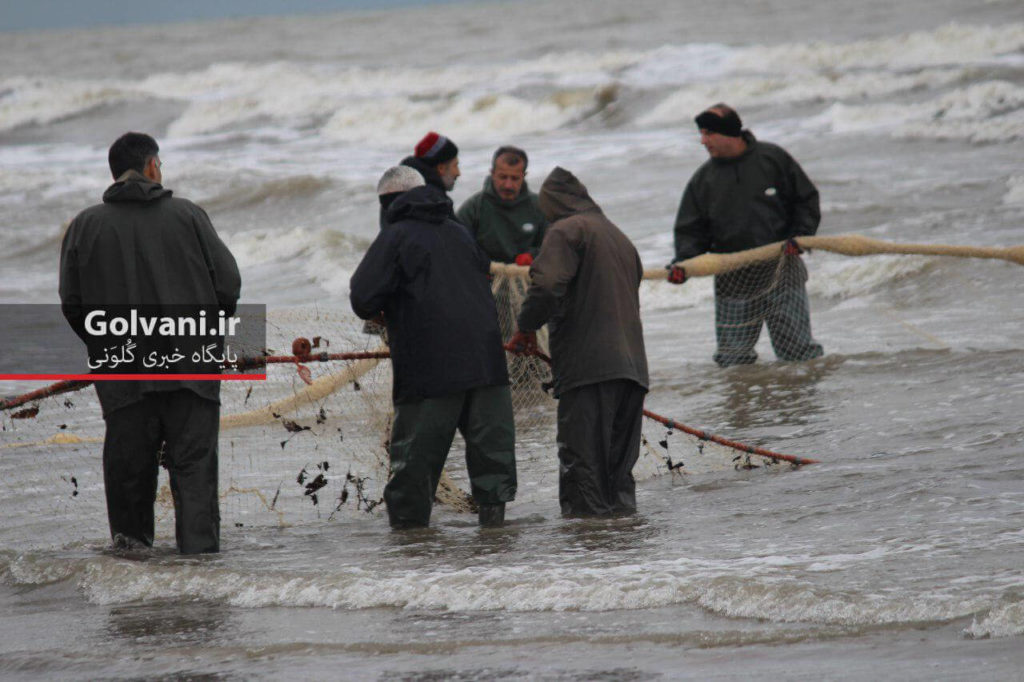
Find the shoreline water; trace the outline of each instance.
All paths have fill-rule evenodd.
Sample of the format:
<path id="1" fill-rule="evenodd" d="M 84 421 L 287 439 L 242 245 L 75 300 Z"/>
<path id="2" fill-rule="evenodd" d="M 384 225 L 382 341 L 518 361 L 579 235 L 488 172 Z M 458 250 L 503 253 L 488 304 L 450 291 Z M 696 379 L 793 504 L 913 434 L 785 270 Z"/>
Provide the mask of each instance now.
<path id="1" fill-rule="evenodd" d="M 381 512 L 346 507 L 328 520 L 344 479 L 343 454 L 379 450 L 378 431 L 343 419 L 388 395 L 387 376 L 348 383 L 329 409 L 332 421 L 296 436 L 265 426 L 225 434 L 220 453 L 239 490 L 264 485 L 298 497 L 292 527 L 248 522 L 257 497 L 225 499 L 224 554 L 202 559 L 175 557 L 169 518 L 162 518 L 156 551 L 139 556 L 114 556 L 107 546 L 97 444 L 6 447 L 64 432 L 100 439 L 103 429 L 91 391 L 44 403 L 40 425 L 8 424 L 0 436 L 0 481 L 36 471 L 35 482 L 0 495 L 0 677 L 7 679 L 315 678 L 442 679 L 1015 679 L 1024 668 L 1022 575 L 1024 358 L 1020 346 L 1019 266 L 1003 262 L 916 256 L 847 257 L 816 251 L 805 255 L 814 333 L 827 355 L 811 363 L 777 363 L 767 338 L 760 340 L 758 364 L 721 370 L 714 365 L 713 288 L 706 278 L 673 288 L 645 285 L 641 300 L 652 380 L 649 410 L 742 441 L 823 461 L 811 467 L 685 471 L 640 480 L 637 519 L 588 524 L 559 518 L 552 409 L 534 403 L 535 432 L 521 434 L 520 494 L 503 532 L 480 531 L 471 518 L 439 507 L 431 532 L 392 535 Z M 1024 212 L 1024 21 L 1015 2 L 772 2 L 762 5 L 641 0 L 626 7 L 580 0 L 466 4 L 323 15 L 14 34 L 0 41 L 0 302 L 54 303 L 61 224 L 98 199 L 107 185 L 106 147 L 127 125 L 157 134 L 167 187 L 205 207 L 242 267 L 244 302 L 264 302 L 287 321 L 269 330 L 276 345 L 320 334 L 373 350 L 346 317 L 348 277 L 378 228 L 374 183 L 430 128 L 458 142 L 463 173 L 452 196 L 457 205 L 480 188 L 494 147 L 511 142 L 528 150 L 533 190 L 556 164 L 573 171 L 654 268 L 671 259 L 673 218 L 686 180 L 705 158 L 690 117 L 715 100 L 735 105 L 757 138 L 782 144 L 799 161 L 822 193 L 822 235 L 857 233 L 892 241 L 1004 247 L 1019 243 Z M 331 460 L 331 486 L 315 508 L 294 484 L 300 468 Z M 646 431 L 651 453 L 687 453 L 682 434 L 657 426 Z M 449 459 L 455 478 L 465 470 L 458 444 Z M 354 458 L 354 473 L 370 477 L 374 463 Z M 248 410 L 243 391 L 231 395 L 230 411 Z M 280 374 L 278 389 L 289 391 L 295 372 Z"/>

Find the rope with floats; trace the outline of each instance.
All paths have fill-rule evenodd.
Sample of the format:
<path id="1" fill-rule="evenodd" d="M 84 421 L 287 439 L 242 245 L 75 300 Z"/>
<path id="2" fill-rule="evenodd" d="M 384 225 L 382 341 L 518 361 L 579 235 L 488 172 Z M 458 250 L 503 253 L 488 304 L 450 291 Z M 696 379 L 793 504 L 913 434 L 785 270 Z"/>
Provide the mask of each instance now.
<path id="1" fill-rule="evenodd" d="M 806 250 L 816 249 L 854 257 L 885 254 L 945 256 L 1004 260 L 1024 266 L 1024 245 L 1005 247 L 987 247 L 934 244 L 901 243 L 885 241 L 856 234 L 830 236 L 800 236 L 793 238 L 799 247 Z M 786 241 L 779 241 L 759 247 L 735 253 L 706 253 L 674 264 L 685 271 L 687 277 L 700 277 L 726 273 L 758 262 L 777 259 Z M 529 267 L 511 264 L 491 263 L 491 274 L 518 277 L 528 277 Z M 643 278 L 650 280 L 666 280 L 665 268 L 644 269 Z"/>

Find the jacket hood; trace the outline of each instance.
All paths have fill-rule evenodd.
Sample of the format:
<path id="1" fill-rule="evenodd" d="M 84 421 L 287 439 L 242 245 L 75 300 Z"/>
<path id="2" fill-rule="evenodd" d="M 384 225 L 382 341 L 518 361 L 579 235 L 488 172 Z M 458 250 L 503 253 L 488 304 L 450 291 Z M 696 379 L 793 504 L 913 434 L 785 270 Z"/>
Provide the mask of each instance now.
<path id="1" fill-rule="evenodd" d="M 108 203 L 131 202 L 148 202 L 171 196 L 172 191 L 153 181 L 136 171 L 130 170 L 121 175 L 103 194 L 103 202 Z"/>
<path id="2" fill-rule="evenodd" d="M 572 173 L 560 167 L 555 167 L 544 181 L 539 194 L 539 201 L 540 207 L 548 221 L 552 223 L 569 216 L 586 212 L 602 212 L 600 208 L 590 197 L 586 188 Z"/>
<path id="3" fill-rule="evenodd" d="M 385 213 L 385 220 L 388 225 L 406 219 L 410 219 L 433 223 L 441 223 L 452 215 L 452 201 L 435 187 L 428 185 L 411 188 L 395 199 Z"/>
<path id="4" fill-rule="evenodd" d="M 428 185 L 432 185 L 446 192 L 443 180 L 435 165 L 431 165 L 419 158 L 414 156 L 408 156 L 402 160 L 401 165 L 407 166 L 417 170 L 421 174 Z"/>
<path id="5" fill-rule="evenodd" d="M 530 196 L 529 189 L 526 181 L 524 180 L 519 193 L 516 197 L 511 200 L 506 200 L 502 198 L 494 187 L 492 178 L 489 174 L 484 180 L 483 189 L 483 193 L 489 200 L 498 204 L 498 205 L 510 207 L 528 201 Z"/>

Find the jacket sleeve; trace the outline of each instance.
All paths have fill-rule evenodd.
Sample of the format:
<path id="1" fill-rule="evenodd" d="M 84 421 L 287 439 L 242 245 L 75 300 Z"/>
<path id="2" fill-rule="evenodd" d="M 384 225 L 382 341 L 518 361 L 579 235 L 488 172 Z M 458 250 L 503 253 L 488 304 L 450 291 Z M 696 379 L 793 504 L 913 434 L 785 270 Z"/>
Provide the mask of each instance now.
<path id="1" fill-rule="evenodd" d="M 560 300 L 566 295 L 570 283 L 575 277 L 580 266 L 581 258 L 578 249 L 579 245 L 573 245 L 565 229 L 552 229 L 547 233 L 538 256 L 530 268 L 531 283 L 518 318 L 518 328 L 523 331 L 535 331 L 544 325 L 556 311 Z"/>
<path id="2" fill-rule="evenodd" d="M 536 228 L 531 244 L 530 252 L 535 258 L 538 254 L 548 229 L 548 223 L 546 218 L 542 212 L 539 205 L 539 200 L 535 195 L 532 199 L 533 206 L 538 217 Z"/>
<path id="3" fill-rule="evenodd" d="M 60 258 L 59 279 L 59 291 L 62 313 L 75 333 L 84 341 L 88 340 L 85 332 L 84 315 L 78 269 L 78 255 L 74 237 L 77 233 L 76 222 L 73 221 L 66 231 L 62 243 Z"/>
<path id="4" fill-rule="evenodd" d="M 687 185 L 678 209 L 674 227 L 675 263 L 707 252 L 710 248 L 712 241 L 709 226 L 699 207 L 696 186 L 698 181 L 695 175 Z"/>
<path id="5" fill-rule="evenodd" d="M 382 311 L 391 295 L 397 290 L 399 282 L 398 244 L 400 235 L 398 230 L 393 227 L 380 232 L 364 256 L 350 280 L 350 303 L 354 312 L 362 319 L 371 319 Z"/>
<path id="6" fill-rule="evenodd" d="M 818 191 L 815 186 L 798 163 L 787 154 L 788 160 L 787 170 L 788 182 L 792 194 L 790 211 L 791 215 L 790 222 L 791 236 L 807 236 L 814 235 L 818 228 L 821 216 Z"/>
<path id="7" fill-rule="evenodd" d="M 482 195 L 476 194 L 469 198 L 461 205 L 456 214 L 456 220 L 464 226 L 475 239 L 479 229 L 479 205 L 478 198 Z"/>
<path id="8" fill-rule="evenodd" d="M 204 254 L 219 306 L 229 316 L 234 314 L 240 294 L 241 278 L 237 263 L 233 255 L 217 234 L 206 212 L 196 205 L 194 215 L 194 223 Z"/>

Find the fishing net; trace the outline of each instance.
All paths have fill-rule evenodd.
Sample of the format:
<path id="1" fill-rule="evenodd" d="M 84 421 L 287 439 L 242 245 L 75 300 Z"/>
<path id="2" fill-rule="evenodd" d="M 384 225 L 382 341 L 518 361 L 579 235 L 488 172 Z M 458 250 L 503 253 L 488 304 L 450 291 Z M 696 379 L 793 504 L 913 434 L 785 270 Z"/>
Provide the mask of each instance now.
<path id="1" fill-rule="evenodd" d="M 391 370 L 382 333 L 344 309 L 305 306 L 267 312 L 267 351 L 285 360 L 266 366 L 266 382 L 222 382 L 220 465 L 222 529 L 297 525 L 381 517 L 382 491 L 388 477 L 388 445 L 391 417 Z M 104 426 L 94 388 L 71 385 L 64 391 L 3 402 L 0 420 L 0 547 L 64 546 L 76 542 L 104 542 L 107 528 L 101 461 Z M 784 256 L 780 245 L 774 245 L 756 258 L 708 265 L 706 256 L 684 263 L 693 280 L 681 287 L 666 283 L 664 269 L 648 272 L 640 290 L 646 336 L 656 344 L 682 346 L 693 357 L 693 347 L 713 349 L 723 326 L 735 335 L 754 335 L 776 318 L 770 340 L 778 357 L 806 351 L 806 334 L 785 325 L 786 309 L 797 307 L 789 291 L 802 291 L 806 272 L 798 256 Z M 556 402 L 549 393 L 550 368 L 542 358 L 508 356 L 516 423 L 519 502 L 557 498 Z M 790 460 L 650 415 L 645 421 L 641 456 L 633 472 L 639 481 L 656 476 L 787 465 Z M 502 331 L 508 337 L 527 287 L 526 268 L 495 266 L 493 285 Z M 437 497 L 442 513 L 472 512 L 462 455 L 464 446 L 457 435 Z M 165 473 L 161 471 L 157 508 L 157 540 L 173 538 L 173 506 Z M 716 319 L 703 327 L 693 321 L 706 318 L 706 300 L 720 297 L 745 301 L 734 310 L 717 310 Z M 311 340 L 312 355 L 300 359 L 287 357 L 297 336 Z M 656 389 L 648 396 L 648 406 L 657 405 L 663 394 Z M 41 386 L 18 385 L 16 393 L 23 394 Z M 697 275 L 718 274 L 714 285 Z"/>

